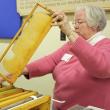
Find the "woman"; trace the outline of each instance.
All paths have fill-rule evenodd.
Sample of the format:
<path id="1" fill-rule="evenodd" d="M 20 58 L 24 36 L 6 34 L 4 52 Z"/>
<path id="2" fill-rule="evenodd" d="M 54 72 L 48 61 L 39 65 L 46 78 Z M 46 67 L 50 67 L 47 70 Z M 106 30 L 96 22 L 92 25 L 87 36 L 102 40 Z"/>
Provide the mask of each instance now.
<path id="1" fill-rule="evenodd" d="M 110 40 L 105 37 L 101 32 L 104 28 L 106 25 L 106 19 L 104 10 L 98 7 L 92 6 L 85 6 L 79 8 L 75 11 L 74 20 L 74 31 L 71 27 L 68 22 L 67 17 L 63 12 L 55 12 L 52 16 L 53 18 L 52 25 L 58 25 L 62 32 L 64 32 L 67 36 L 70 42 L 68 42 L 56 51 L 53 53 L 49 55 L 35 61 L 27 65 L 23 72 L 23 73 L 27 78 L 31 78 L 45 75 L 52 72 L 53 78 L 55 81 L 54 95 L 54 99 L 61 101 L 63 102 L 61 103 L 54 102 L 54 109 L 57 110 L 66 110 L 72 106 L 79 104 L 83 106 L 87 106 L 89 105 L 99 107 L 108 110 L 110 110 L 110 94 L 109 96 L 110 90 L 110 57 Z"/>

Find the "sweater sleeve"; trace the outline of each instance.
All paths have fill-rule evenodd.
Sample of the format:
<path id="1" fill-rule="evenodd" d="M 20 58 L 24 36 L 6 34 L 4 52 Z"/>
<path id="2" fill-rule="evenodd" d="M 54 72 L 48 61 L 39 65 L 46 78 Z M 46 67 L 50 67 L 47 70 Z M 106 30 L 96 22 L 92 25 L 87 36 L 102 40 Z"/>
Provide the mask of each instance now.
<path id="1" fill-rule="evenodd" d="M 69 49 L 69 43 L 67 43 L 64 45 L 56 51 L 49 55 L 34 61 L 26 66 L 29 72 L 29 78 L 35 77 L 38 76 L 42 76 L 49 73 L 52 73 L 55 67 L 59 62 L 64 53 Z"/>
<path id="2" fill-rule="evenodd" d="M 100 41 L 94 46 L 93 46 L 90 44 L 85 40 L 81 37 L 79 37 L 76 41 L 75 43 L 71 44 L 72 46 L 72 50 L 75 55 L 76 55 L 83 66 L 88 72 L 91 75 L 98 78 L 110 78 L 110 40 L 108 39 L 104 39 Z"/>

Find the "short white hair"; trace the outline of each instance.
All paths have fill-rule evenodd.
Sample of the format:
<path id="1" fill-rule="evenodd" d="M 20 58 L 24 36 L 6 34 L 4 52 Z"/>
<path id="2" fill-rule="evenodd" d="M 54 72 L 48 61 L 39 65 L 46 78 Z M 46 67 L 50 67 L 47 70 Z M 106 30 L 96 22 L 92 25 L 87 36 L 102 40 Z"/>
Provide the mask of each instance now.
<path id="1" fill-rule="evenodd" d="M 77 12 L 79 10 L 84 10 L 86 15 L 86 19 L 88 26 L 93 27 L 97 29 L 99 30 L 97 31 L 102 31 L 105 27 L 107 23 L 106 15 L 104 9 L 101 8 L 96 6 L 79 6 L 81 7 L 77 7 L 75 12 Z"/>

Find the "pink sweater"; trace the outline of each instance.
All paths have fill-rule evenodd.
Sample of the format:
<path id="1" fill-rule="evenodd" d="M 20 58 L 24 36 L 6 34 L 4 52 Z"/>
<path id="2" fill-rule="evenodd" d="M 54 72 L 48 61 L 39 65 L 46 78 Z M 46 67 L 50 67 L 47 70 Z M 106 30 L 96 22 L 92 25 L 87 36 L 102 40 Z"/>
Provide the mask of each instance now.
<path id="1" fill-rule="evenodd" d="M 67 102 L 63 104 L 55 103 L 55 106 L 57 110 L 66 110 L 70 107 L 76 104 L 79 104 L 83 106 L 87 106 L 89 105 L 98 107 L 103 108 L 106 110 L 110 110 L 110 40 L 106 38 L 100 41 L 93 46 L 84 40 L 83 38 L 79 37 L 74 44 L 73 44 L 69 42 L 65 44 L 65 45 L 55 52 L 50 55 L 35 61 L 27 65 L 30 74 L 29 75 L 30 78 L 38 76 L 41 76 L 50 73 L 52 73 L 54 80 L 56 81 L 54 91 L 54 98 L 58 100 L 64 100 Z M 67 53 L 73 55 L 71 59 L 67 62 L 63 60 L 61 60 L 65 53 Z"/>

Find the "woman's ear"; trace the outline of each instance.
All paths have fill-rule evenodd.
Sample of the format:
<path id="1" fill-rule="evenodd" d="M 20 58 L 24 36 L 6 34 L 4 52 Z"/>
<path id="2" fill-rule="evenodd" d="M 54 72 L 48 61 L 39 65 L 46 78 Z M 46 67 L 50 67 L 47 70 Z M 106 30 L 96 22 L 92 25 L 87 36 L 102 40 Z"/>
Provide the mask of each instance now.
<path id="1" fill-rule="evenodd" d="M 93 31 L 98 32 L 100 30 L 99 27 L 100 26 L 94 26 L 92 27 L 91 27 Z"/>

